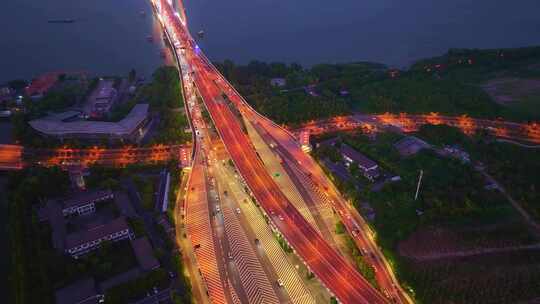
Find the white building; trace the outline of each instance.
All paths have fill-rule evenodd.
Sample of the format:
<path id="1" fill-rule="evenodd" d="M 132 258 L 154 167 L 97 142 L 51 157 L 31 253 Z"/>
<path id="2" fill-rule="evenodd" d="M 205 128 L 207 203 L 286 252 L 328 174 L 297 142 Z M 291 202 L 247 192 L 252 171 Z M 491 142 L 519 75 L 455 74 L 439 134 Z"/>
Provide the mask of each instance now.
<path id="1" fill-rule="evenodd" d="M 373 161 L 362 154 L 358 152 L 349 146 L 345 144 L 341 144 L 341 153 L 347 167 L 350 167 L 353 163 L 357 165 L 360 170 L 362 171 L 363 175 L 371 181 L 374 181 L 380 174 L 378 165 Z"/>

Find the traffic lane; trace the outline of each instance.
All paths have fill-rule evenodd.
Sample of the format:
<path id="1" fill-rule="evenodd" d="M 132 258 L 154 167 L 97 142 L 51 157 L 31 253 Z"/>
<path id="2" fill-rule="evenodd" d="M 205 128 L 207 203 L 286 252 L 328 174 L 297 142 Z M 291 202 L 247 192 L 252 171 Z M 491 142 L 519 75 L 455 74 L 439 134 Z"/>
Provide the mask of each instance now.
<path id="1" fill-rule="evenodd" d="M 347 286 L 349 281 L 348 279 L 352 278 L 355 276 L 355 272 L 352 272 L 352 274 L 349 270 L 347 273 L 348 277 L 347 279 L 342 281 L 343 286 Z M 300 230 L 302 230 L 306 231 L 306 227 L 309 231 L 309 227 L 308 226 L 307 228 L 305 224 L 303 227 L 300 227 Z M 319 245 L 324 244 L 325 242 L 321 240 L 318 240 Z M 339 265 L 344 267 L 341 268 L 348 270 L 346 266 L 343 264 Z M 299 214 L 298 220 L 303 219 Z M 277 205 L 276 208 L 280 208 L 282 206 Z M 221 114 L 227 111 L 222 111 L 224 112 L 220 112 L 220 114 Z M 262 189 L 267 188 L 263 186 Z M 240 151 L 241 154 L 244 151 Z M 265 199 L 261 200 L 264 201 L 265 201 Z M 318 272 L 316 269 L 315 272 Z M 315 248 L 311 248 L 309 249 L 313 249 Z M 305 255 L 308 256 L 309 258 L 309 255 Z M 333 256 L 336 258 L 338 257 Z M 334 261 L 336 261 L 335 258 Z M 316 232 L 315 234 L 317 235 Z M 316 253 L 316 248 L 315 251 Z M 338 260 L 339 262 L 339 257 Z M 326 262 L 328 263 L 327 260 Z M 329 267 L 324 267 L 327 268 Z M 339 297 L 342 298 L 344 297 Z M 331 252 L 330 250 L 329 252 Z M 318 266 L 317 268 L 319 268 Z M 308 244 L 309 246 L 309 243 Z M 369 287 L 368 288 L 369 290 Z"/>
<path id="2" fill-rule="evenodd" d="M 304 232 L 308 232 L 306 231 L 306 227 L 301 227 L 302 230 L 304 230 Z M 282 228 L 283 230 L 283 227 Z"/>
<path id="3" fill-rule="evenodd" d="M 205 87 L 208 91 L 208 84 L 206 83 L 201 86 Z M 211 100 L 212 99 L 216 97 L 213 97 L 209 96 Z M 207 99 L 204 100 L 207 101 L 208 101 L 208 97 Z M 208 107 L 208 102 L 207 105 Z M 227 108 L 226 110 L 228 110 Z M 278 205 L 277 207 L 279 207 Z"/>
<path id="4" fill-rule="evenodd" d="M 275 206 L 278 207 L 280 206 Z"/>

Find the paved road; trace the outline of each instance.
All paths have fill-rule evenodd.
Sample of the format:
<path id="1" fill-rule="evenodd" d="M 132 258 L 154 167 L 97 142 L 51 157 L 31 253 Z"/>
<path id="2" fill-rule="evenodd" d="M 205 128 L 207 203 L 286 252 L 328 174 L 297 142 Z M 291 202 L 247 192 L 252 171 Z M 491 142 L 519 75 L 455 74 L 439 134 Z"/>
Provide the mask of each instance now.
<path id="1" fill-rule="evenodd" d="M 271 214 L 270 218 L 313 271 L 336 295 L 343 303 L 383 303 L 387 301 L 376 291 L 372 288 L 362 276 L 335 251 L 326 242 L 309 224 L 287 200 L 259 161 L 247 137 L 243 132 L 236 117 L 224 102 L 221 89 L 213 82 L 218 78 L 215 71 L 201 55 L 202 53 L 190 37 L 187 30 L 166 1 L 160 1 L 161 11 L 161 19 L 166 27 L 186 46 L 185 55 L 195 71 L 194 79 L 220 136 L 237 167 L 255 196 L 267 212 Z"/>

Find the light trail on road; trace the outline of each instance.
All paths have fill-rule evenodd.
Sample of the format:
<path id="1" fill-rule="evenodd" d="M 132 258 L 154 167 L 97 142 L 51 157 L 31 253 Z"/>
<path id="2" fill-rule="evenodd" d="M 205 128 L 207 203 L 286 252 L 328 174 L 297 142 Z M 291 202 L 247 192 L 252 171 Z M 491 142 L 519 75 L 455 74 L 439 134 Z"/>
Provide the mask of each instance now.
<path id="1" fill-rule="evenodd" d="M 199 57 L 202 53 L 191 38 L 188 31 L 175 15 L 173 9 L 164 1 L 156 0 L 158 9 L 158 15 L 164 26 L 169 32 L 173 32 L 173 39 L 180 39 L 185 47 L 185 57 L 194 71 L 193 78 L 221 138 L 230 156 L 257 200 L 269 215 L 273 222 L 315 275 L 323 282 L 342 303 L 385 303 L 386 301 L 365 279 L 332 248 L 324 240 L 289 202 L 272 179 L 258 158 L 249 140 L 242 130 L 237 119 L 223 98 L 221 89 L 213 82 L 220 77 L 204 58 Z"/>

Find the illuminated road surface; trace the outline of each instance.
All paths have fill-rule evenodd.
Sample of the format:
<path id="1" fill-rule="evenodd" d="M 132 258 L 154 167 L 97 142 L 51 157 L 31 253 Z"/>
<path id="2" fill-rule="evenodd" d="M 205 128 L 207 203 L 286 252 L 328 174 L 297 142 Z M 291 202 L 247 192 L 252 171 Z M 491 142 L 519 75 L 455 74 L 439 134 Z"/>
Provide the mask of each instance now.
<path id="1" fill-rule="evenodd" d="M 255 153 L 248 138 L 243 132 L 235 116 L 223 99 L 221 89 L 213 82 L 218 78 L 214 69 L 199 55 L 203 52 L 192 41 L 187 30 L 166 1 L 158 1 L 159 18 L 174 38 L 180 39 L 185 47 L 185 56 L 195 72 L 193 78 L 216 127 L 233 161 L 257 200 L 261 205 L 275 225 L 282 233 L 299 255 L 315 274 L 336 296 L 342 303 L 386 303 L 385 298 L 374 289 L 370 285 L 364 278 L 333 249 L 326 242 L 288 201 L 267 172 Z"/>

